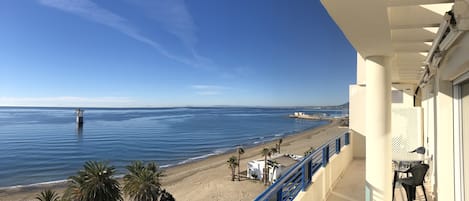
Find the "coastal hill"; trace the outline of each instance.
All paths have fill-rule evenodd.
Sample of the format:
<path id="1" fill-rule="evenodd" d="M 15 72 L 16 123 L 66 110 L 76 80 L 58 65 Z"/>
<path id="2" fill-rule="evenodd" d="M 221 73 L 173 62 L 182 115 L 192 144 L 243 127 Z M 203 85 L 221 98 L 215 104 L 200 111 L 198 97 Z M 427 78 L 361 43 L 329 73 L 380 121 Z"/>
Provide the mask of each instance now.
<path id="1" fill-rule="evenodd" d="M 349 102 L 347 102 L 345 103 L 340 105 L 330 106 L 307 106 L 302 108 L 305 108 L 311 109 L 326 110 L 348 110 L 349 108 Z"/>

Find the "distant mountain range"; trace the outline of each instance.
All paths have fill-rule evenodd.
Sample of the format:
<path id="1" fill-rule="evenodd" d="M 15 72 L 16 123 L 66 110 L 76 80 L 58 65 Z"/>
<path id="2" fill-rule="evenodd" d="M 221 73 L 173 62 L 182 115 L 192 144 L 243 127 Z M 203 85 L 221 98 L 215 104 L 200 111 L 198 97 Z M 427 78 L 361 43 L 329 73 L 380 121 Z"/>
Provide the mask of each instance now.
<path id="1" fill-rule="evenodd" d="M 341 105 L 335 106 L 331 106 L 334 108 L 344 110 L 348 110 L 349 108 L 349 102 L 345 103 Z"/>
<path id="2" fill-rule="evenodd" d="M 348 110 L 349 106 L 349 102 L 343 104 L 334 106 L 258 106 L 228 105 L 224 105 L 202 106 L 182 106 L 162 107 L 146 106 L 140 107 L 142 106 L 136 107 L 56 107 L 50 106 L 52 107 L 44 106 L 0 106 L 0 110 L 2 108 L 30 108 L 53 109 L 74 109 L 78 108 L 87 109 L 123 109 L 121 110 L 130 109 L 163 109 L 186 108 L 297 108 L 299 109 L 304 108 L 313 109 L 336 110 Z"/>
<path id="3" fill-rule="evenodd" d="M 339 105 L 333 106 L 312 106 L 306 108 L 309 108 L 315 109 L 332 110 L 348 110 L 349 108 L 349 102 Z"/>

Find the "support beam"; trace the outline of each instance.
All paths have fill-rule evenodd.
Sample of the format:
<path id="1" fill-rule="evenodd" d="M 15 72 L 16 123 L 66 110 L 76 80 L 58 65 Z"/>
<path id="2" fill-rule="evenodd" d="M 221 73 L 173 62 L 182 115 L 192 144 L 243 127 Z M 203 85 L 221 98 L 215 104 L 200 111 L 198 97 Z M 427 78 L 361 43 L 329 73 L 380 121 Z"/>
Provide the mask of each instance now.
<path id="1" fill-rule="evenodd" d="M 380 56 L 374 56 L 366 58 L 366 74 L 367 78 L 366 89 L 366 157 L 366 186 L 365 192 L 367 201 L 388 201 L 392 199 L 392 151 L 391 146 L 392 142 L 391 125 L 391 72 L 389 63 L 386 57 Z"/>

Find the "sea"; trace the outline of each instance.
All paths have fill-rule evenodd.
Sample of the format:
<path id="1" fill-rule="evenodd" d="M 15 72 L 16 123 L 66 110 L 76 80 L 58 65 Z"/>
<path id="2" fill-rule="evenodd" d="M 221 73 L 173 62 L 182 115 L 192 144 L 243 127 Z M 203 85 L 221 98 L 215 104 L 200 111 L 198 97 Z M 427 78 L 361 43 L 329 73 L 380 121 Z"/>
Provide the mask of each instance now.
<path id="1" fill-rule="evenodd" d="M 288 118 L 289 114 L 299 111 L 311 114 L 319 113 L 334 117 L 343 116 L 344 112 L 340 110 L 320 110 L 308 108 L 205 107 L 149 108 L 84 108 L 84 123 L 82 127 L 78 127 L 75 121 L 75 108 L 0 107 L 0 189 L 11 188 L 57 182 L 62 182 L 82 168 L 85 162 L 91 160 L 105 161 L 116 167 L 118 174 L 124 174 L 126 165 L 135 160 L 155 161 L 162 167 L 168 167 L 193 161 L 235 150 L 238 145 L 249 147 L 261 144 L 312 128 L 327 124 L 327 121 L 317 121 Z"/>

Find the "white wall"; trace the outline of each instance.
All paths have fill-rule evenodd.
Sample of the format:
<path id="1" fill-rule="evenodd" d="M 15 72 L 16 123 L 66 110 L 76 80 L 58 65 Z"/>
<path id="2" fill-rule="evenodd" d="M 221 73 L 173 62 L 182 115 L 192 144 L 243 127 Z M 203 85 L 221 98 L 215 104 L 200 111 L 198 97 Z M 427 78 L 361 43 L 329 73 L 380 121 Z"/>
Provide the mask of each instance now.
<path id="1" fill-rule="evenodd" d="M 356 84 L 359 85 L 364 85 L 366 82 L 366 70 L 365 59 L 357 52 L 357 71 Z"/>
<path id="2" fill-rule="evenodd" d="M 366 87 L 362 85 L 350 85 L 349 88 L 349 128 L 363 135 L 365 135 L 365 120 L 366 114 L 365 116 L 366 96 Z"/>
<path id="3" fill-rule="evenodd" d="M 429 162 L 430 167 L 429 172 L 431 179 L 430 178 L 432 188 L 435 188 L 435 182 L 436 180 L 434 171 L 435 161 L 433 160 L 435 153 L 435 102 L 436 100 L 434 96 L 434 84 L 430 83 L 426 85 L 421 89 L 422 95 L 422 102 L 421 106 L 423 110 L 423 128 L 424 144 L 426 148 L 426 157 L 430 159 Z M 436 192 L 436 189 L 433 189 L 433 192 Z"/>
<path id="4" fill-rule="evenodd" d="M 392 107 L 403 107 L 412 108 L 414 105 L 414 97 L 415 85 L 409 84 L 393 84 L 392 87 L 393 93 L 398 92 L 398 91 L 402 93 L 402 102 L 394 102 L 392 103 Z"/>
<path id="5" fill-rule="evenodd" d="M 435 157 L 436 165 L 436 171 L 437 195 L 440 200 L 454 200 L 454 164 L 453 127 L 453 109 L 452 86 L 451 82 L 442 80 L 439 79 L 438 73 L 436 79 L 437 80 L 436 85 L 437 92 L 436 97 L 436 111 L 435 115 L 436 121 L 436 153 Z"/>
<path id="6" fill-rule="evenodd" d="M 393 153 L 405 153 L 412 150 L 416 148 L 424 145 L 423 133 L 422 128 L 422 110 L 420 107 L 410 108 L 396 107 L 392 107 L 392 122 L 393 144 Z"/>
<path id="7" fill-rule="evenodd" d="M 353 157 L 355 158 L 362 159 L 366 158 L 366 140 L 365 136 L 359 133 L 357 133 L 353 131 L 351 131 L 351 142 L 353 149 Z"/>
<path id="8" fill-rule="evenodd" d="M 315 174 L 312 179 L 312 183 L 307 187 L 305 191 L 300 192 L 294 200 L 297 201 L 321 201 L 326 200 L 329 193 L 333 188 L 350 163 L 353 159 L 353 150 L 352 146 L 344 146 L 341 150 L 340 154 L 331 157 L 327 166 L 319 169 Z"/>

